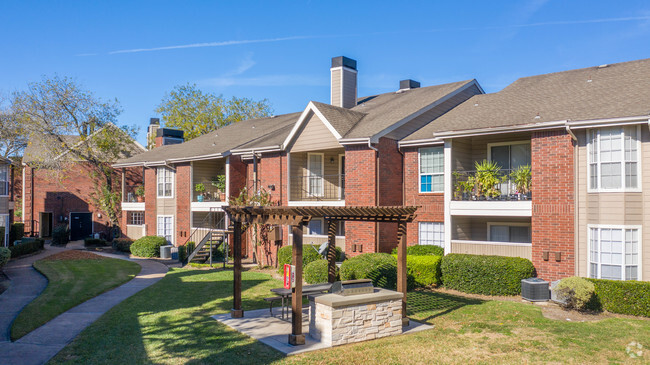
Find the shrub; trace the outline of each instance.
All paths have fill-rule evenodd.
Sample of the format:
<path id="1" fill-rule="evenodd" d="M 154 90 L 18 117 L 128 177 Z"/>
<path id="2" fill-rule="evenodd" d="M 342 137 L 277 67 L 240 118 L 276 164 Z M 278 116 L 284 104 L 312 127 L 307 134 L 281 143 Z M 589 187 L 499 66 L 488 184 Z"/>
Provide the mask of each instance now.
<path id="1" fill-rule="evenodd" d="M 131 253 L 136 256 L 141 257 L 160 257 L 160 247 L 168 244 L 164 237 L 152 236 L 145 236 L 135 241 L 130 247 Z"/>
<path id="2" fill-rule="evenodd" d="M 16 241 L 21 240 L 24 236 L 24 223 L 18 223 L 20 222 L 11 224 L 10 228 L 9 243 L 11 246 Z"/>
<path id="3" fill-rule="evenodd" d="M 11 253 L 11 257 L 15 258 L 31 253 L 38 251 L 44 248 L 44 240 L 40 238 L 22 238 L 19 244 L 9 247 Z"/>
<path id="4" fill-rule="evenodd" d="M 0 226 L 0 246 L 4 246 L 5 232 L 5 228 L 4 226 Z"/>
<path id="5" fill-rule="evenodd" d="M 558 296 L 566 301 L 565 307 L 581 310 L 586 309 L 587 304 L 592 300 L 595 290 L 594 284 L 584 278 L 576 277 L 569 277 L 561 280 L 555 288 Z"/>
<path id="6" fill-rule="evenodd" d="M 5 266 L 11 257 L 11 253 L 10 249 L 4 247 L 0 247 L 0 269 Z"/>
<path id="7" fill-rule="evenodd" d="M 308 264 L 314 261 L 318 260 L 323 258 L 318 252 L 320 245 L 315 245 L 303 244 L 303 268 Z M 287 246 L 281 247 L 278 251 L 278 272 L 283 273 L 284 264 L 291 264 L 292 260 L 292 244 Z M 341 256 L 342 250 L 338 247 L 335 248 L 336 256 L 336 261 L 339 261 Z"/>
<path id="8" fill-rule="evenodd" d="M 415 245 L 407 247 L 407 255 L 418 256 L 427 255 L 444 256 L 444 248 L 439 246 L 433 245 Z M 397 255 L 397 248 L 394 248 L 391 253 L 394 255 Z"/>
<path id="9" fill-rule="evenodd" d="M 587 279 L 595 285 L 595 299 L 589 306 L 590 309 L 603 309 L 613 313 L 627 314 L 630 315 L 650 317 L 650 282 L 624 281 L 619 281 L 599 279 Z"/>
<path id="10" fill-rule="evenodd" d="M 442 258 L 441 270 L 443 283 L 445 287 L 468 293 L 491 295 L 517 295 L 521 293 L 521 280 L 534 276 L 534 266 L 529 260 L 515 257 L 492 256 L 459 254 L 450 254 Z"/>
<path id="11" fill-rule="evenodd" d="M 324 259 L 318 259 L 320 260 L 313 261 L 306 265 L 304 269 L 304 275 L 305 281 L 309 284 L 313 284 L 324 283 L 328 282 L 328 260 Z M 336 271 L 337 281 L 339 276 L 339 271 L 337 266 Z"/>
<path id="12" fill-rule="evenodd" d="M 346 260 L 342 264 L 340 270 L 340 280 L 367 279 L 371 279 L 374 286 L 388 289 L 395 290 L 397 286 L 397 261 L 395 257 L 385 253 L 369 253 L 356 256 Z M 412 275 L 407 275 L 407 285 L 408 289 L 412 289 L 415 284 Z"/>
<path id="13" fill-rule="evenodd" d="M 84 246 L 87 247 L 101 247 L 106 246 L 108 245 L 107 241 L 103 240 L 104 239 L 88 238 L 84 238 Z"/>
<path id="14" fill-rule="evenodd" d="M 131 252 L 130 247 L 133 243 L 134 242 L 130 239 L 126 238 L 117 238 L 112 241 L 112 248 L 117 251 L 129 253 Z"/>
<path id="15" fill-rule="evenodd" d="M 180 262 L 184 262 L 187 257 L 187 253 L 186 246 L 183 245 L 178 247 L 178 254 L 179 260 Z"/>
<path id="16" fill-rule="evenodd" d="M 407 274 L 413 278 L 415 286 L 428 286 L 441 284 L 441 268 L 442 256 L 425 255 L 423 256 L 407 256 Z"/>
<path id="17" fill-rule="evenodd" d="M 57 245 L 64 245 L 68 243 L 69 241 L 69 231 L 66 225 L 59 225 L 54 228 L 52 234 L 52 244 Z"/>

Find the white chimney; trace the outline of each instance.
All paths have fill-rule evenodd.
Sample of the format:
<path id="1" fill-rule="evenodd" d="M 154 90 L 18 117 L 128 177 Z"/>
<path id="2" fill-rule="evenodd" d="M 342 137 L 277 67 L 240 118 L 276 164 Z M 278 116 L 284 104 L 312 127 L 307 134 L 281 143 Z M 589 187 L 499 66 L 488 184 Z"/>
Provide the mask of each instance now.
<path id="1" fill-rule="evenodd" d="M 355 60 L 342 56 L 332 58 L 331 75 L 331 104 L 338 107 L 349 108 L 356 106 L 357 98 L 357 63 Z"/>

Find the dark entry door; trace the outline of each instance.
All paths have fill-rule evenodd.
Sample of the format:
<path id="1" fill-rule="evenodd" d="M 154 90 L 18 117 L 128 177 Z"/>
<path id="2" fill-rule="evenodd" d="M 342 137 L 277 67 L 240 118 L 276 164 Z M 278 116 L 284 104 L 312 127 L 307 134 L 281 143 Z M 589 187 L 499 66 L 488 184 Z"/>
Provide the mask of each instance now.
<path id="1" fill-rule="evenodd" d="M 70 230 L 71 240 L 79 240 L 92 235 L 92 213 L 71 213 Z"/>

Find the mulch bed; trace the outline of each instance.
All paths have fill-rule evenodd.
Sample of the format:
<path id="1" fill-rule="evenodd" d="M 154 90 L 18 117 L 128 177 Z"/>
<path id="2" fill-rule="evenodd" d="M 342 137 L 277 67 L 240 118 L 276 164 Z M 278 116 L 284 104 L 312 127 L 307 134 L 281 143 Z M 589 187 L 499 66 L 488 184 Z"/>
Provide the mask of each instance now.
<path id="1" fill-rule="evenodd" d="M 42 260 L 60 260 L 58 261 L 65 260 L 99 260 L 106 259 L 105 257 L 94 254 L 89 252 L 76 250 L 63 251 L 63 252 L 52 255 L 45 258 Z"/>

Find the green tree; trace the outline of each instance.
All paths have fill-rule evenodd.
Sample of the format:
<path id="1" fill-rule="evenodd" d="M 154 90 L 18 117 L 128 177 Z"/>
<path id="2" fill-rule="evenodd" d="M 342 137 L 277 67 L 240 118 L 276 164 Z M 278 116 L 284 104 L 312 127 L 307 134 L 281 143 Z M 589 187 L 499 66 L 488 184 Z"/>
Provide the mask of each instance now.
<path id="1" fill-rule="evenodd" d="M 242 120 L 265 117 L 272 115 L 272 109 L 267 98 L 257 101 L 247 98 L 240 98 L 234 97 L 228 100 L 224 99 L 223 96 L 205 92 L 199 89 L 196 84 L 176 85 L 171 92 L 166 94 L 161 103 L 154 111 L 161 114 L 165 126 L 183 130 L 185 139 L 189 140 L 222 127 Z"/>
<path id="2" fill-rule="evenodd" d="M 13 109 L 18 122 L 22 124 L 30 133 L 29 144 L 37 144 L 32 150 L 34 154 L 30 154 L 30 164 L 48 171 L 53 178 L 65 179 L 67 170 L 79 168 L 79 164 L 84 165 L 93 179 L 94 187 L 91 198 L 96 206 L 106 213 L 113 224 L 118 224 L 120 191 L 114 172 L 110 165 L 113 161 L 141 152 L 132 139 L 136 132 L 134 128 L 115 126 L 117 116 L 122 112 L 117 100 L 103 101 L 84 89 L 75 80 L 65 77 L 56 76 L 51 78 L 44 77 L 40 82 L 29 83 L 27 90 L 14 93 Z"/>

